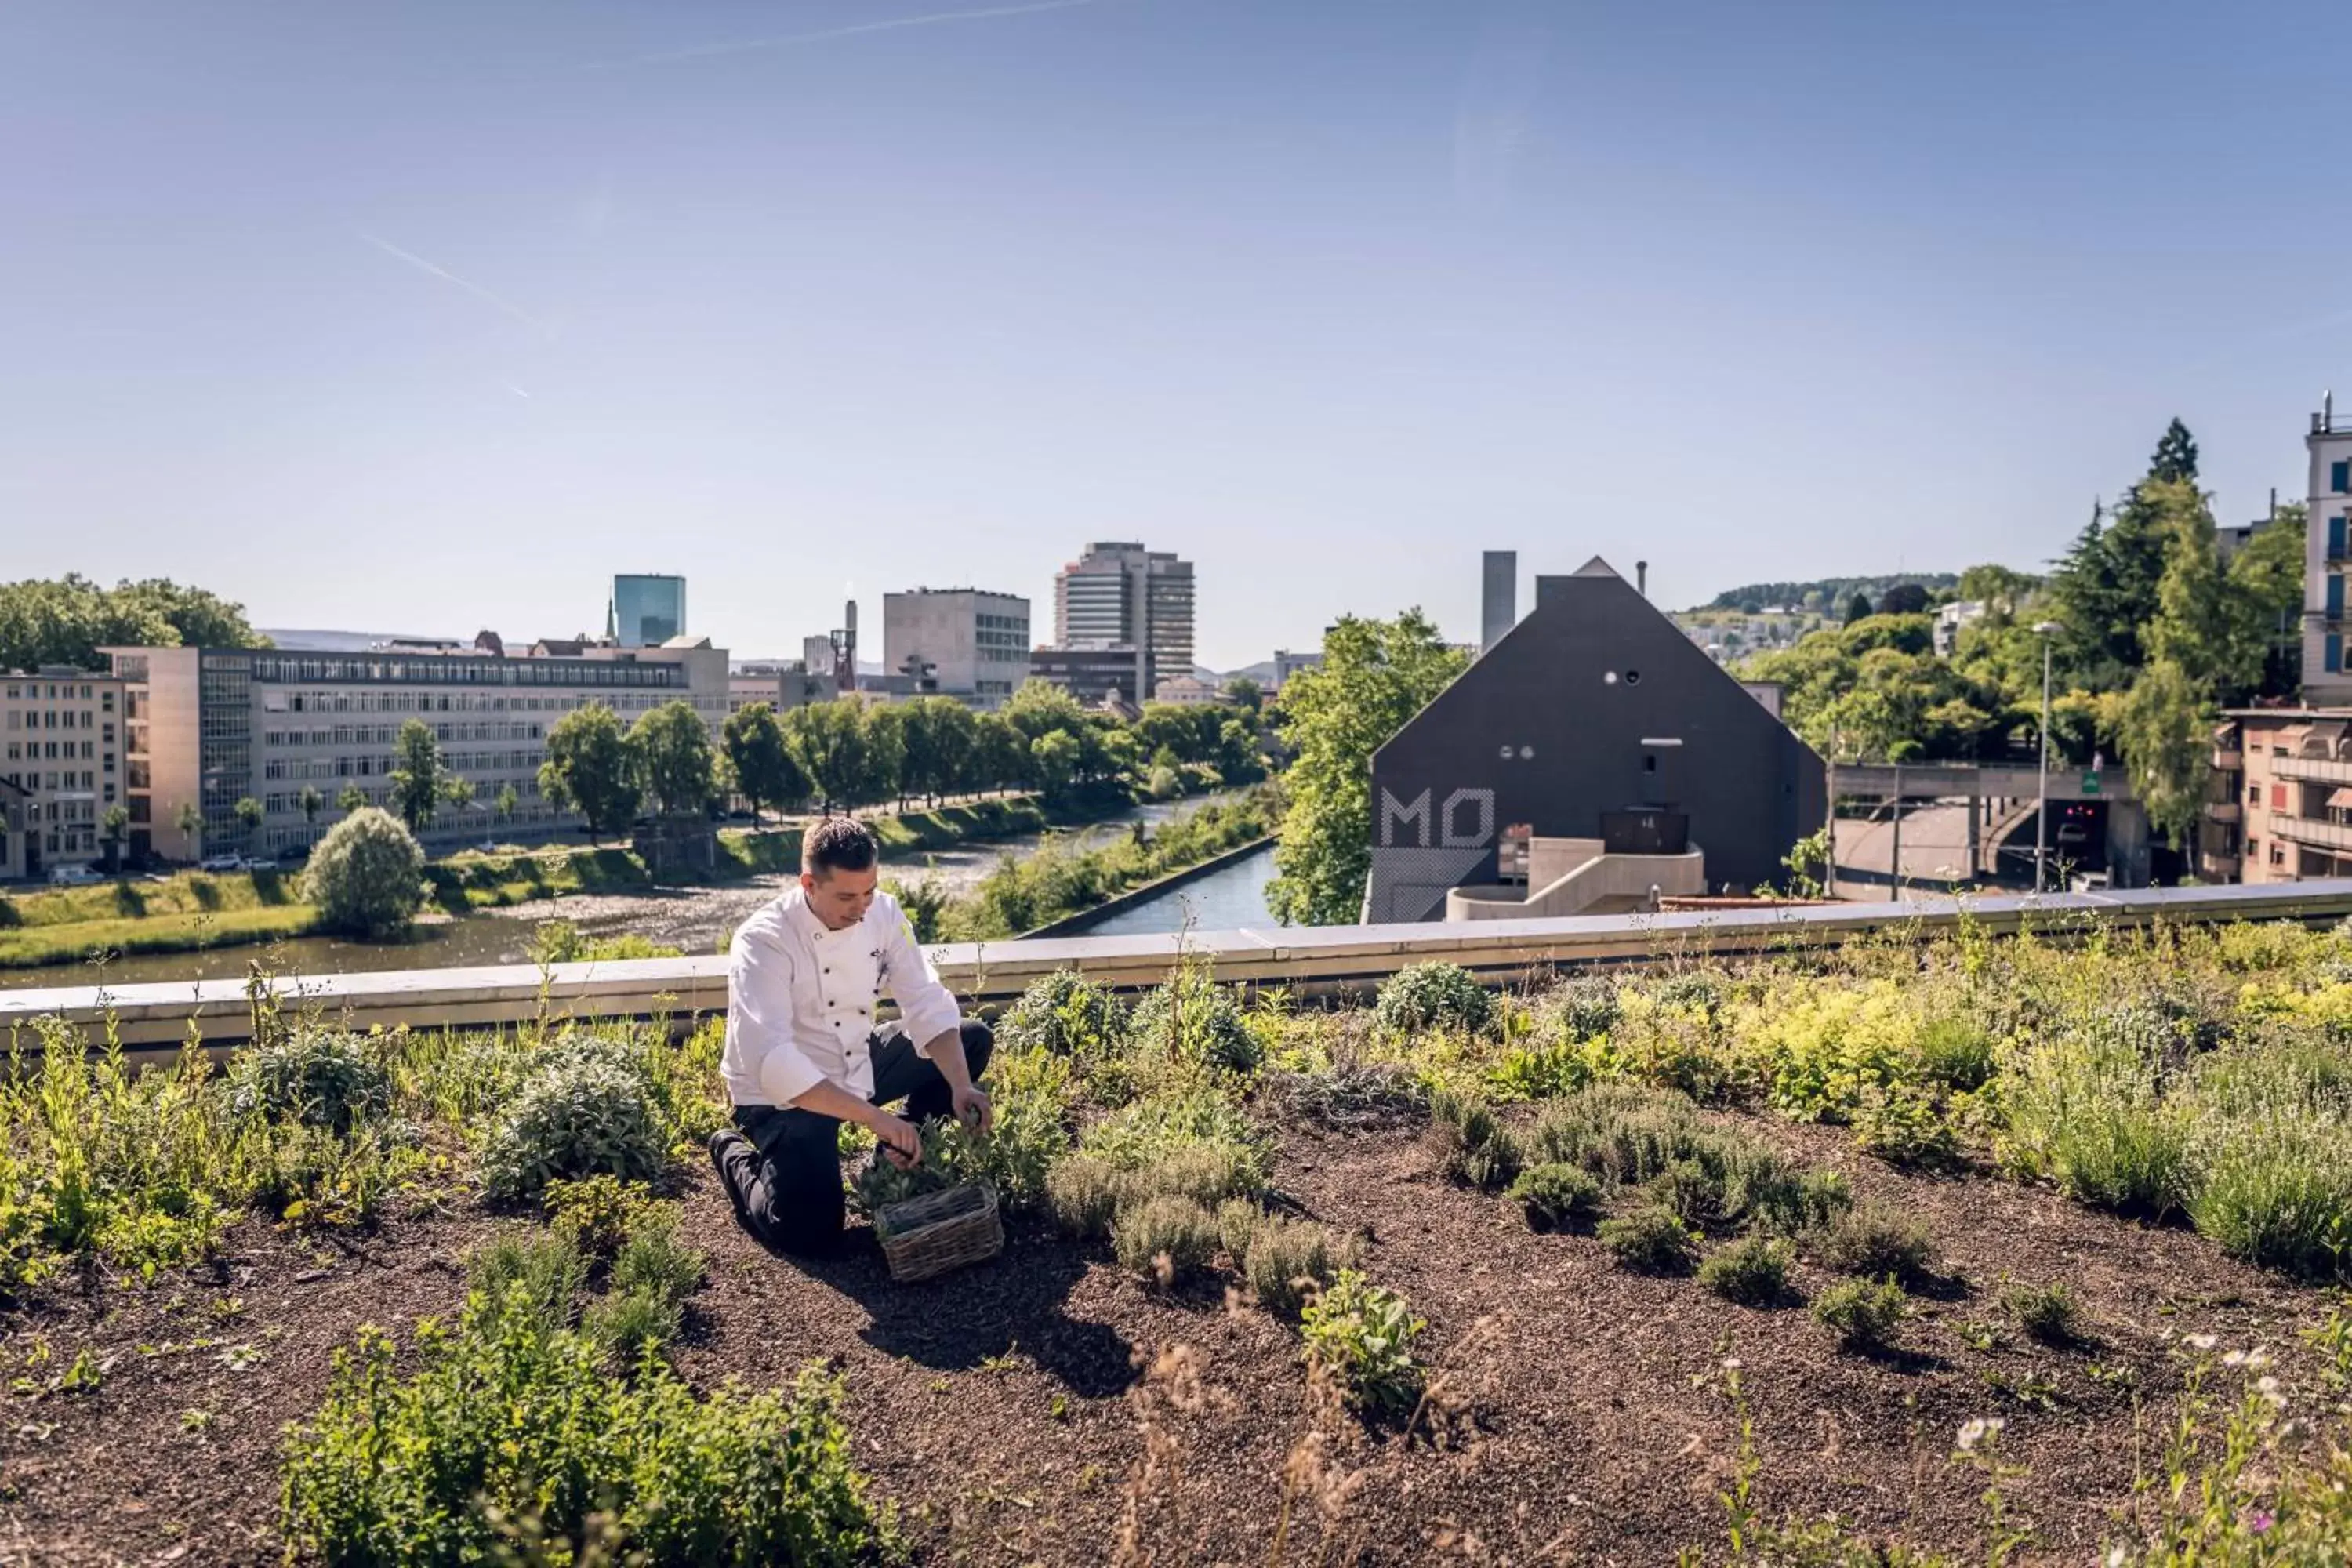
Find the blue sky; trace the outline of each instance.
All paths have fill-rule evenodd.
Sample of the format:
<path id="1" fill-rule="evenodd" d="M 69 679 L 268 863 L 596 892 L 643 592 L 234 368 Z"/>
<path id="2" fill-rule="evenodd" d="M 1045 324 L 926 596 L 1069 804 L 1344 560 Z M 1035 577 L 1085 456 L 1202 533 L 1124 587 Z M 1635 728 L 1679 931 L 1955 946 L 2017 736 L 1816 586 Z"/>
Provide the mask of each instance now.
<path id="1" fill-rule="evenodd" d="M 744 653 L 796 651 L 853 583 L 874 625 L 886 588 L 964 583 L 1030 595 L 1043 640 L 1054 569 L 1089 538 L 1139 537 L 1198 563 L 1202 659 L 1226 668 L 1312 642 L 1333 615 L 1423 605 L 1457 637 L 1475 635 L 1479 548 L 1517 547 L 1528 572 L 1647 557 L 1655 597 L 1681 605 L 1751 579 L 2043 561 L 2138 469 L 2170 416 L 2191 424 L 2225 518 L 2303 484 L 2302 430 L 2325 385 L 2352 390 L 2351 206 L 2339 193 L 2352 6 L 2165 0 L 1721 0 L 1577 5 L 1464 0 L 1007 0 L 287 4 L 16 0 L 0 10 L 0 576 L 173 574 L 240 595 L 261 624 L 532 636 L 596 627 L 614 570 L 685 573 L 694 627 Z"/>

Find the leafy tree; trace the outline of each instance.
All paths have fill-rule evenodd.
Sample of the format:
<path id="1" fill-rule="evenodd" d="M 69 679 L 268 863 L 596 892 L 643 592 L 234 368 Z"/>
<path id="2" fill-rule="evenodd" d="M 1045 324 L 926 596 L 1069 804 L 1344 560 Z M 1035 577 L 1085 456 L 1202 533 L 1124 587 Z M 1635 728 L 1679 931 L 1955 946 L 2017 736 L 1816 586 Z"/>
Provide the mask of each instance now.
<path id="1" fill-rule="evenodd" d="M 339 792 L 336 802 L 339 808 L 346 813 L 361 809 L 370 805 L 365 789 L 356 784 L 348 784 Z"/>
<path id="2" fill-rule="evenodd" d="M 2152 457 L 2148 476 L 2153 482 L 2194 484 L 2199 477 L 2199 457 L 2196 443 L 2184 424 L 2176 416 L 2169 423 Z"/>
<path id="3" fill-rule="evenodd" d="M 641 798 L 627 738 L 614 710 L 600 702 L 565 713 L 548 731 L 545 758 L 538 773 L 542 795 L 560 809 L 580 813 L 593 841 L 600 839 L 634 820 Z"/>
<path id="4" fill-rule="evenodd" d="M 1259 681 L 1248 676 L 1238 676 L 1228 681 L 1223 692 L 1228 701 L 1254 715 L 1262 710 L 1265 700 L 1264 689 Z"/>
<path id="5" fill-rule="evenodd" d="M 1023 732 L 1001 713 L 986 713 L 975 717 L 973 739 L 963 775 L 966 788 L 1004 790 L 1029 782 L 1031 761 L 1028 741 Z"/>
<path id="6" fill-rule="evenodd" d="M 716 764 L 707 725 L 689 702 L 676 700 L 646 711 L 632 728 L 627 738 L 641 793 L 657 814 L 676 817 L 707 816 L 718 796 Z"/>
<path id="7" fill-rule="evenodd" d="M 194 800 L 182 803 L 174 818 L 175 827 L 190 841 L 192 858 L 201 858 L 203 855 L 203 840 L 206 822 L 200 807 Z"/>
<path id="8" fill-rule="evenodd" d="M 1282 691 L 1282 737 L 1295 753 L 1276 862 L 1278 874 L 1268 889 L 1269 907 L 1286 923 L 1336 923 L 1358 918 L 1370 864 L 1370 754 L 1458 676 L 1468 662 L 1417 608 L 1390 621 L 1345 616 L 1327 634 L 1323 667 L 1296 676 Z"/>
<path id="9" fill-rule="evenodd" d="M 783 730 L 771 704 L 755 702 L 730 716 L 722 728 L 722 742 L 737 791 L 751 803 L 755 826 L 763 803 L 779 808 L 807 795 L 808 784 L 786 745 Z"/>
<path id="10" fill-rule="evenodd" d="M 414 834 L 429 827 L 446 799 L 445 786 L 447 776 L 432 727 L 413 718 L 403 725 L 395 740 L 394 767 L 390 774 L 390 805 Z"/>
<path id="11" fill-rule="evenodd" d="M 1081 749 L 1078 740 L 1069 730 L 1052 730 L 1032 742 L 1031 752 L 1033 773 L 1041 790 L 1050 798 L 1058 798 L 1066 793 L 1077 776 Z"/>
<path id="12" fill-rule="evenodd" d="M 886 704 L 877 703 L 864 709 L 862 719 L 866 731 L 869 776 L 866 787 L 874 800 L 894 795 L 901 811 L 909 789 L 905 776 L 910 703 Z"/>
<path id="13" fill-rule="evenodd" d="M 1867 596 L 1857 592 L 1848 600 L 1843 615 L 1843 625 L 1851 626 L 1870 616 L 1874 612 L 1871 602 Z"/>
<path id="14" fill-rule="evenodd" d="M 2042 586 L 2041 578 L 1994 563 L 1969 567 L 1962 573 L 1957 592 L 1958 599 L 1985 605 L 1984 620 L 1997 626 L 2009 622 Z"/>
<path id="15" fill-rule="evenodd" d="M 405 928 L 422 904 L 425 857 L 413 833 L 386 811 L 371 807 L 356 811 L 332 826 L 310 858 L 301 887 L 304 900 L 317 907 L 324 922 L 333 929 L 373 938 L 393 935 Z"/>
<path id="16" fill-rule="evenodd" d="M 2143 670 L 2123 700 L 2117 725 L 2124 761 L 2152 826 L 2178 848 L 2201 812 L 2218 711 L 2207 689 L 2176 661 L 2163 658 Z"/>
<path id="17" fill-rule="evenodd" d="M 112 874 L 120 869 L 121 845 L 126 836 L 131 816 L 126 806 L 116 804 L 106 808 L 100 816 L 101 840 L 106 846 L 108 873 Z"/>
<path id="18" fill-rule="evenodd" d="M 121 583 L 110 590 L 79 575 L 55 580 L 29 580 L 0 585 L 0 668 L 32 668 L 51 663 L 87 669 L 105 668 L 106 658 L 96 650 L 104 646 L 193 646 L 243 647 L 268 646 L 247 622 L 242 608 L 199 589 L 181 586 L 163 579 Z"/>
<path id="19" fill-rule="evenodd" d="M 2166 480 L 2143 485 L 2141 494 L 2166 531 L 2166 566 L 2158 584 L 2158 614 L 2146 627 L 2143 639 L 2153 660 L 2175 662 L 2190 680 L 2208 691 L 2237 690 L 2251 687 L 2258 677 L 2261 647 L 2248 635 L 2252 627 L 2230 591 L 2219 557 L 2212 517 L 2204 499 L 2189 482 Z"/>
<path id="20" fill-rule="evenodd" d="M 2259 532 L 2231 559 L 2228 575 L 2245 637 L 2263 651 L 2253 695 L 2268 698 L 2292 697 L 2300 686 L 2301 658 L 2300 637 L 2307 508 L 2304 502 L 2282 503 L 2270 526 Z"/>
<path id="21" fill-rule="evenodd" d="M 783 721 L 788 750 L 818 795 L 826 816 L 838 805 L 847 806 L 861 803 L 874 786 L 872 761 L 864 708 L 854 697 L 810 704 L 790 710 Z"/>
<path id="22" fill-rule="evenodd" d="M 305 784 L 297 795 L 297 805 L 303 815 L 307 826 L 314 828 L 318 816 L 325 805 L 323 794 L 314 785 Z"/>
<path id="23" fill-rule="evenodd" d="M 1056 729 L 1076 733 L 1087 728 L 1087 712 L 1066 690 L 1041 679 L 1031 678 L 1019 688 L 1001 712 L 1033 743 L 1040 737 Z"/>
<path id="24" fill-rule="evenodd" d="M 923 697 L 900 705 L 899 736 L 904 752 L 899 766 L 899 787 L 906 793 L 921 795 L 932 800 L 956 788 L 962 758 L 971 747 L 977 729 L 973 714 L 958 701 L 941 697 Z"/>
<path id="25" fill-rule="evenodd" d="M 1877 613 L 1884 616 L 1911 616 L 1924 614 L 1929 607 L 1928 591 L 1916 582 L 1906 582 L 1890 586 L 1882 596 L 1877 607 Z"/>
<path id="26" fill-rule="evenodd" d="M 251 836 L 260 828 L 265 817 L 264 807 L 259 800 L 248 795 L 236 801 L 233 809 L 247 836 L 248 851 L 251 847 Z"/>
<path id="27" fill-rule="evenodd" d="M 503 784 L 495 798 L 494 808 L 497 819 L 502 825 L 510 825 L 520 805 L 520 795 L 515 786 L 510 783 Z"/>

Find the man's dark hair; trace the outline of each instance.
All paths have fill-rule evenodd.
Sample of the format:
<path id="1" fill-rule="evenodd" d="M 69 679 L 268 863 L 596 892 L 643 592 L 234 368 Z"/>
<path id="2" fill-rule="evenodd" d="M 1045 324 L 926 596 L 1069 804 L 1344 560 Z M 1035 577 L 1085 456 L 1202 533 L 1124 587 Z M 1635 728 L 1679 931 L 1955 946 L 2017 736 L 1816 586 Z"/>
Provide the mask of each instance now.
<path id="1" fill-rule="evenodd" d="M 805 832 L 803 846 L 803 866 L 805 872 L 821 877 L 837 870 L 862 871 L 873 868 L 878 858 L 878 844 L 874 835 L 865 825 L 851 818 L 826 818 Z"/>

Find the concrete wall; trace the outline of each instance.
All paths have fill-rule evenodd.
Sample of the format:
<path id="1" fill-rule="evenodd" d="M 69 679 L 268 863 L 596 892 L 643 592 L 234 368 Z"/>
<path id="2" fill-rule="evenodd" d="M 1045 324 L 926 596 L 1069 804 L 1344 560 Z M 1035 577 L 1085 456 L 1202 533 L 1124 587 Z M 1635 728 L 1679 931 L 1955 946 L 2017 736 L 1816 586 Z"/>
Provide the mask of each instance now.
<path id="1" fill-rule="evenodd" d="M 1446 921 L 1568 917 L 1583 914 L 1624 912 L 1644 906 L 1654 887 L 1663 895 L 1695 896 L 1706 893 L 1708 886 L 1703 852 L 1696 848 L 1681 856 L 1593 855 L 1550 880 L 1530 879 L 1529 888 L 1475 886 L 1454 889 L 1446 895 Z"/>

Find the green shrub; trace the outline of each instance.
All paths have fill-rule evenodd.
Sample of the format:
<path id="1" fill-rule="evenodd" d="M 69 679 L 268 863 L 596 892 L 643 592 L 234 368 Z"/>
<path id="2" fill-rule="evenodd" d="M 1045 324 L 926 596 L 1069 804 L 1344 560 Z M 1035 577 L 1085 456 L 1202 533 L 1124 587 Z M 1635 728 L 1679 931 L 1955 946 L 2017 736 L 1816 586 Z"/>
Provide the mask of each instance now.
<path id="1" fill-rule="evenodd" d="M 1734 1200 L 1727 1182 L 1718 1167 L 1694 1158 L 1677 1161 L 1645 1184 L 1646 1202 L 1669 1212 L 1695 1230 L 1705 1231 L 1730 1226 Z"/>
<path id="2" fill-rule="evenodd" d="M 582 1316 L 582 1332 L 626 1369 L 640 1367 L 645 1354 L 675 1341 L 682 1321 L 685 1302 L 700 1285 L 705 1272 L 705 1258 L 679 1242 L 675 1215 L 656 1211 L 641 1215 L 613 1263 L 606 1296 L 592 1303 Z"/>
<path id="3" fill-rule="evenodd" d="M 1523 1159 L 1518 1142 L 1488 1104 L 1440 1088 L 1431 1092 L 1429 1135 L 1442 1175 L 1488 1191 L 1500 1190 L 1517 1174 Z"/>
<path id="4" fill-rule="evenodd" d="M 484 1311 L 496 1316 L 516 1315 L 551 1333 L 571 1321 L 573 1299 L 584 1285 L 586 1263 L 570 1239 L 551 1232 L 527 1236 L 503 1235 L 479 1248 L 467 1261 L 468 1295 L 479 1299 Z"/>
<path id="5" fill-rule="evenodd" d="M 1958 1157 L 1958 1139 L 1939 1105 L 1913 1089 L 1870 1085 L 1860 1091 L 1849 1113 L 1857 1147 L 1897 1165 L 1939 1168 L 1953 1164 Z"/>
<path id="6" fill-rule="evenodd" d="M 1831 1227 L 1853 1208 L 1853 1203 L 1850 1184 L 1841 1173 L 1825 1169 L 1809 1169 L 1797 1173 L 1792 1180 L 1759 1191 L 1756 1206 L 1759 1218 L 1780 1233 L 1793 1237 Z"/>
<path id="7" fill-rule="evenodd" d="M 662 1169 L 667 1143 L 637 1077 L 604 1062 L 581 1060 L 554 1064 L 526 1083 L 510 1111 L 495 1126 L 479 1154 L 484 1184 L 493 1197 L 515 1200 L 538 1194 L 551 1181 L 607 1173 L 631 1181 L 648 1181 Z"/>
<path id="8" fill-rule="evenodd" d="M 1413 1343 L 1425 1326 L 1401 1296 L 1371 1283 L 1355 1269 L 1342 1269 L 1329 1286 L 1304 1304 L 1301 1325 L 1307 1357 L 1314 1367 L 1329 1380 L 1350 1407 L 1365 1414 L 1396 1414 L 1411 1409 L 1420 1397 L 1424 1377 L 1413 1353 Z"/>
<path id="9" fill-rule="evenodd" d="M 1330 1283 L 1349 1249 L 1337 1244 L 1323 1226 L 1277 1216 L 1264 1216 L 1250 1231 L 1246 1252 L 1237 1259 L 1257 1301 L 1269 1310 L 1286 1319 L 1297 1317 L 1313 1293 Z"/>
<path id="10" fill-rule="evenodd" d="M 1220 1241 L 1217 1221 L 1208 1209 L 1190 1198 L 1164 1194 L 1120 1207 L 1111 1226 L 1115 1254 L 1121 1266 L 1142 1278 L 1172 1286 L 1209 1268 Z"/>
<path id="11" fill-rule="evenodd" d="M 1268 1217 L 1261 1205 L 1254 1199 L 1235 1197 L 1220 1204 L 1215 1212 L 1221 1243 L 1229 1258 L 1238 1266 L 1246 1259 L 1252 1239 Z"/>
<path id="12" fill-rule="evenodd" d="M 1766 1306 L 1787 1298 L 1793 1257 L 1787 1242 L 1755 1236 L 1732 1242 L 1716 1251 L 1702 1263 L 1697 1275 L 1701 1283 L 1719 1296 L 1742 1305 Z"/>
<path id="13" fill-rule="evenodd" d="M 1675 1213 L 1654 1205 L 1637 1208 L 1627 1214 L 1601 1221 L 1597 1235 L 1622 1267 L 1652 1274 L 1686 1274 L 1697 1258 L 1698 1237 Z"/>
<path id="14" fill-rule="evenodd" d="M 1537 1004 L 1537 1017 L 1553 1026 L 1561 1038 L 1572 1044 L 1605 1037 L 1617 1025 L 1621 1012 L 1615 982 L 1601 976 L 1588 974 L 1563 983 L 1544 994 Z"/>
<path id="15" fill-rule="evenodd" d="M 1650 985 L 1650 994 L 1660 1006 L 1696 1014 L 1711 1015 L 1721 1009 L 1728 996 L 1729 987 L 1724 977 L 1707 971 L 1687 971 L 1669 976 Z"/>
<path id="16" fill-rule="evenodd" d="M 1961 1092 L 1973 1092 L 1991 1079 L 1995 1066 L 1995 1043 L 1993 1035 L 1974 1018 L 1955 1015 L 1946 1015 L 1928 1019 L 1920 1026 L 1914 1043 L 1919 1074 L 1925 1079 Z"/>
<path id="17" fill-rule="evenodd" d="M 672 1342 L 679 1332 L 683 1318 L 681 1305 L 653 1294 L 635 1291 L 612 1294 L 592 1301 L 581 1315 L 580 1333 L 625 1373 L 643 1369 L 647 1355 Z"/>
<path id="18" fill-rule="evenodd" d="M 990 1133 L 973 1142 L 972 1163 L 975 1173 L 993 1185 L 1002 1205 L 1013 1212 L 1032 1212 L 1045 1205 L 1048 1173 L 1071 1149 L 1070 1127 L 1075 1094 L 1068 1061 L 1039 1047 L 999 1051 L 991 1062 L 984 1085 L 994 1110 Z"/>
<path id="19" fill-rule="evenodd" d="M 1602 1189 L 1600 1180 L 1580 1167 L 1557 1161 L 1525 1168 L 1507 1190 L 1505 1196 L 1520 1206 L 1530 1228 L 1540 1231 L 1561 1229 L 1591 1221 L 1601 1206 Z"/>
<path id="20" fill-rule="evenodd" d="M 1676 1092 L 1632 1084 L 1597 1083 L 1548 1105 L 1536 1125 L 1529 1142 L 1538 1160 L 1579 1164 L 1618 1184 L 1633 1184 L 1654 1178 L 1677 1161 L 1690 1157 L 1701 1134 L 1689 1100 Z"/>
<path id="21" fill-rule="evenodd" d="M 1927 1279 L 1934 1245 L 1924 1224 L 1884 1206 L 1869 1205 L 1850 1212 L 1831 1229 L 1822 1246 L 1822 1260 L 1832 1269 L 1870 1279 L 1891 1278 L 1904 1284 L 1918 1284 Z"/>
<path id="22" fill-rule="evenodd" d="M 556 1180 L 547 1184 L 541 1197 L 554 1232 L 567 1240 L 593 1267 L 610 1262 L 646 1219 L 655 1202 L 648 1187 L 604 1173 L 576 1181 Z"/>
<path id="23" fill-rule="evenodd" d="M 1456 964 L 1439 962 L 1410 965 L 1394 973 L 1380 986 L 1373 1019 L 1380 1027 L 1394 1035 L 1412 1035 L 1437 1028 L 1474 1033 L 1487 1028 L 1494 1016 L 1495 998 L 1476 978 Z"/>
<path id="24" fill-rule="evenodd" d="M 1593 1068 L 1573 1046 L 1552 1045 L 1508 1049 L 1487 1075 L 1487 1086 L 1496 1099 L 1508 1102 L 1552 1099 L 1576 1091 L 1592 1079 Z"/>
<path id="25" fill-rule="evenodd" d="M 1087 1155 L 1075 1155 L 1053 1166 L 1047 1177 L 1047 1205 L 1058 1226 L 1068 1235 L 1081 1238 L 1098 1238 L 1108 1234 L 1121 1194 L 1121 1173 L 1107 1161 Z"/>
<path id="26" fill-rule="evenodd" d="M 1427 1114 L 1429 1091 L 1420 1077 L 1408 1068 L 1390 1063 L 1341 1063 L 1319 1072 L 1271 1072 L 1262 1081 L 1263 1090 L 1286 1119 L 1336 1131 L 1354 1131 L 1399 1125 Z"/>
<path id="27" fill-rule="evenodd" d="M 1103 1158 L 1120 1170 L 1153 1165 L 1177 1150 L 1205 1144 L 1228 1146 L 1255 1174 L 1255 1181 L 1262 1185 L 1269 1167 L 1266 1135 L 1229 1099 L 1214 1089 L 1196 1088 L 1149 1095 L 1129 1102 L 1087 1129 L 1079 1140 L 1080 1152 Z"/>
<path id="28" fill-rule="evenodd" d="M 1124 1045 L 1127 1032 L 1126 1008 L 1115 994 L 1083 978 L 1076 970 L 1059 970 L 1032 983 L 1016 1004 L 997 1021 L 1000 1050 L 1035 1047 L 1056 1057 L 1094 1060 L 1115 1055 Z"/>
<path id="29" fill-rule="evenodd" d="M 1174 1147 L 1154 1162 L 1125 1174 L 1121 1203 L 1138 1201 L 1161 1195 L 1180 1195 L 1205 1207 L 1256 1193 L 1262 1184 L 1259 1166 L 1248 1152 L 1228 1143 L 1202 1143 Z"/>
<path id="30" fill-rule="evenodd" d="M 2191 1185 L 2190 1121 L 2183 1107 L 2164 1096 L 2160 1056 L 2170 1037 L 2165 1025 L 2133 1013 L 2107 1012 L 2095 1028 L 2087 1025 L 2016 1059 L 2001 1079 L 2008 1113 L 2008 1155 L 2012 1164 L 2052 1178 L 2069 1195 L 2123 1213 L 2158 1219 L 2183 1205 Z"/>
<path id="31" fill-rule="evenodd" d="M 2080 1339 L 2080 1312 L 2074 1292 L 2061 1280 L 2040 1286 L 2020 1286 L 2006 1294 L 2006 1304 L 2022 1331 L 2036 1342 L 2053 1348 L 2064 1348 Z"/>
<path id="32" fill-rule="evenodd" d="M 2339 1123 L 2287 1116 L 2252 1118 L 2225 1140 L 2208 1161 L 2204 1175 L 2188 1206 L 2196 1227 L 2232 1258 L 2312 1281 L 2337 1278 L 2352 1266 L 2346 1245 L 2352 1240 L 2352 1130 Z"/>
<path id="33" fill-rule="evenodd" d="M 1859 1279 L 1843 1280 L 1823 1290 L 1813 1305 L 1813 1317 L 1834 1332 L 1843 1347 L 1869 1351 L 1885 1349 L 1910 1311 L 1908 1300 L 1901 1287 L 1890 1279 L 1874 1284 Z"/>
<path id="34" fill-rule="evenodd" d="M 532 1518 L 550 1538 L 579 1540 L 599 1512 L 635 1561 L 655 1568 L 786 1562 L 810 1568 L 845 1568 L 873 1561 L 887 1531 L 851 1464 L 838 1383 L 811 1369 L 791 1392 L 747 1393 L 730 1383 L 704 1398 L 651 1357 L 629 1379 L 609 1377 L 598 1345 L 577 1332 L 544 1333 L 473 1304 L 455 1327 L 419 1326 L 414 1376 L 398 1376 L 391 1339 L 364 1328 L 355 1349 L 338 1351 L 323 1406 L 287 1436 L 279 1529 L 292 1551 L 338 1568 L 380 1563 L 435 1565 L 496 1562 L 499 1515 Z"/>
<path id="35" fill-rule="evenodd" d="M 362 807 L 334 825 L 310 854 L 301 885 L 303 900 L 317 907 L 324 926 L 364 937 L 382 938 L 405 930 L 424 901 L 425 855 L 412 833 L 401 821 L 377 807 Z"/>
<path id="36" fill-rule="evenodd" d="M 355 1124 L 389 1115 L 393 1101 L 393 1079 L 371 1042 L 359 1035 L 304 1026 L 237 1053 L 229 1073 L 232 1101 L 238 1112 L 328 1129 L 340 1137 L 348 1136 Z"/>
<path id="37" fill-rule="evenodd" d="M 1138 1004 L 1129 1019 L 1129 1035 L 1133 1050 L 1173 1061 L 1197 1062 L 1220 1070 L 1246 1074 L 1257 1068 L 1264 1050 L 1252 1030 L 1233 988 L 1216 984 L 1202 966 L 1187 965 L 1168 982 L 1148 993 Z"/>

